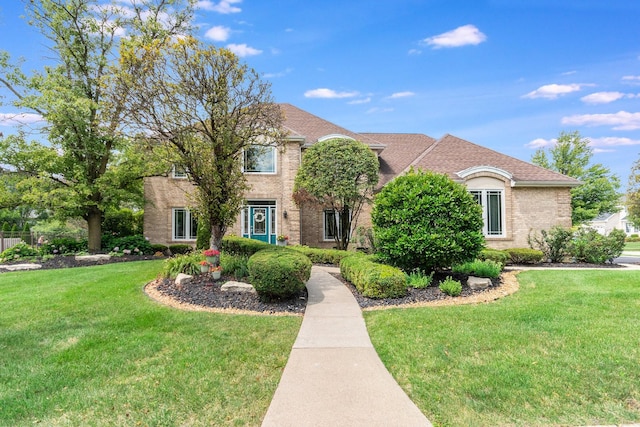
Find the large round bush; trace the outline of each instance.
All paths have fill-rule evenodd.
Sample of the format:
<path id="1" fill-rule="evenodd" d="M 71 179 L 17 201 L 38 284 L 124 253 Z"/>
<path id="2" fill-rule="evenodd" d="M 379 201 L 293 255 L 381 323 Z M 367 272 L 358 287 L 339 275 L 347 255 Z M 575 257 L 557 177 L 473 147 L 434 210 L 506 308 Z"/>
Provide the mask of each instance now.
<path id="1" fill-rule="evenodd" d="M 473 260 L 484 246 L 482 209 L 463 185 L 456 183 L 446 176 L 436 173 L 411 170 L 408 174 L 398 177 L 386 185 L 376 197 L 372 214 L 378 256 L 384 261 L 407 271 L 417 268 L 427 271 L 437 268 L 443 268 Z"/>
<path id="2" fill-rule="evenodd" d="M 295 296 L 303 289 L 310 276 L 312 264 L 308 257 L 299 252 L 284 248 L 276 248 L 259 251 L 250 257 L 247 265 L 251 282 L 259 295 L 269 298 L 284 299 Z"/>

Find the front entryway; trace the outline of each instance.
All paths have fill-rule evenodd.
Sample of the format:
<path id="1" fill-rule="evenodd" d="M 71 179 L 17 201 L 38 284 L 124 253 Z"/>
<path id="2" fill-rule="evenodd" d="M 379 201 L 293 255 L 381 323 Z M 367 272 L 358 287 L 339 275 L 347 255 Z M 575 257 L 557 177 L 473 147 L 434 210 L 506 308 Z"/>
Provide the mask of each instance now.
<path id="1" fill-rule="evenodd" d="M 276 205 L 275 201 L 248 201 L 246 206 L 243 208 L 242 223 L 243 237 L 254 239 L 273 244 L 276 244 L 276 232 L 277 228 L 276 219 Z"/>

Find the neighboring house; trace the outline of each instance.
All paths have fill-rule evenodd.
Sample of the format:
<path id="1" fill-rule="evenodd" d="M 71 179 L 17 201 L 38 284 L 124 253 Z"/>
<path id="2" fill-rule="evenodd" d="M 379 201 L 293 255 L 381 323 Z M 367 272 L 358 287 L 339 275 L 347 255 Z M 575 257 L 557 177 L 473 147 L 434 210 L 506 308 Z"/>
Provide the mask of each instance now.
<path id="1" fill-rule="evenodd" d="M 624 231 L 627 235 L 640 234 L 640 228 L 636 227 L 629 221 L 626 206 L 620 206 L 620 211 L 615 213 L 608 213 L 601 215 L 588 223 L 588 226 L 597 230 L 600 234 L 607 235 L 614 229 L 619 229 Z"/>
<path id="2" fill-rule="evenodd" d="M 317 247 L 333 247 L 336 230 L 335 212 L 319 208 L 297 207 L 292 200 L 293 184 L 304 150 L 319 141 L 337 137 L 353 138 L 366 144 L 378 154 L 380 163 L 380 181 L 378 189 L 398 175 L 405 173 L 412 167 L 446 174 L 455 181 L 465 185 L 482 206 L 485 223 L 484 230 L 488 246 L 494 248 L 527 247 L 527 237 L 531 230 L 549 229 L 556 225 L 571 227 L 570 189 L 580 184 L 577 180 L 508 156 L 449 135 L 437 140 L 422 134 L 355 133 L 318 117 L 289 104 L 281 104 L 289 137 L 284 149 L 248 150 L 244 153 L 244 169 L 251 188 L 245 195 L 246 203 L 235 225 L 228 233 L 275 243 L 277 235 L 288 235 L 290 244 L 302 244 Z M 196 243 L 196 223 L 189 210 L 187 194 L 192 188 L 184 171 L 174 169 L 170 176 L 146 178 L 144 187 L 146 200 L 144 216 L 144 234 L 153 243 L 171 244 L 180 243 Z M 370 226 L 370 207 L 360 215 L 359 225 Z"/>

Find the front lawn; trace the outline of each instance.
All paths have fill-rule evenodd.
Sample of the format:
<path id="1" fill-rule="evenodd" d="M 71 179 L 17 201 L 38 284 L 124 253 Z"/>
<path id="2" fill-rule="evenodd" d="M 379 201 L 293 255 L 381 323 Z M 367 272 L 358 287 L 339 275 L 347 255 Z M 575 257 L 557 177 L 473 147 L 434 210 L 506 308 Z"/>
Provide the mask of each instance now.
<path id="1" fill-rule="evenodd" d="M 624 251 L 635 251 L 640 252 L 640 242 L 628 242 L 625 244 Z"/>
<path id="2" fill-rule="evenodd" d="M 435 425 L 460 426 L 464 425 L 485 426 L 521 425 L 533 426 L 615 424 L 640 421 L 640 271 L 584 271 L 532 271 L 519 274 L 520 292 L 499 301 L 483 305 L 403 309 L 368 312 L 364 314 L 373 343 L 384 363 L 411 398 Z"/>
<path id="3" fill-rule="evenodd" d="M 8 273 L 0 275 L 0 425 L 203 425 L 260 425 L 277 385 L 301 323 L 301 317 L 276 317 L 244 316 L 180 311 L 159 305 L 142 294 L 142 286 L 157 275 L 161 268 L 159 260 L 67 269 Z"/>

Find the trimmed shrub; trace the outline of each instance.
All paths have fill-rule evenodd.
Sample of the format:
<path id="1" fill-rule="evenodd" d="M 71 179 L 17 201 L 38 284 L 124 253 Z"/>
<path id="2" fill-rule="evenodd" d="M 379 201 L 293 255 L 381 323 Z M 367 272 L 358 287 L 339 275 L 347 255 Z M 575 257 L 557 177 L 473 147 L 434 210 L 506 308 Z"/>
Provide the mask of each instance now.
<path id="1" fill-rule="evenodd" d="M 352 252 L 334 249 L 326 249 L 312 248 L 305 246 L 292 246 L 288 248 L 301 252 L 306 255 L 314 264 L 328 264 L 339 265 L 341 260 L 346 257 L 354 254 Z"/>
<path id="2" fill-rule="evenodd" d="M 455 297 L 460 295 L 462 291 L 462 286 L 460 281 L 455 280 L 448 276 L 445 280 L 440 283 L 439 288 L 442 292 L 450 296 Z"/>
<path id="3" fill-rule="evenodd" d="M 310 276 L 312 264 L 308 257 L 301 253 L 283 247 L 264 250 L 257 252 L 249 258 L 247 266 L 249 271 L 250 281 L 260 296 L 272 299 L 286 299 L 295 296 L 303 289 Z"/>
<path id="4" fill-rule="evenodd" d="M 477 259 L 476 261 L 469 262 L 462 264 L 456 265 L 452 267 L 452 272 L 486 278 L 495 278 L 499 277 L 502 270 L 502 264 L 491 260 L 482 261 Z"/>
<path id="5" fill-rule="evenodd" d="M 490 260 L 499 263 L 504 267 L 510 259 L 509 254 L 505 251 L 501 250 L 489 249 L 483 249 L 480 253 L 477 258 L 482 261 Z"/>
<path id="6" fill-rule="evenodd" d="M 21 242 L 16 245 L 12 247 L 7 249 L 0 254 L 0 261 L 5 262 L 25 258 L 38 256 L 39 252 L 35 249 L 23 242 Z"/>
<path id="7" fill-rule="evenodd" d="M 625 233 L 621 230 L 614 229 L 608 236 L 601 235 L 594 229 L 580 229 L 575 234 L 572 242 L 570 248 L 571 255 L 579 262 L 602 264 L 608 262 L 613 262 L 613 259 L 621 255 L 625 244 Z"/>
<path id="8" fill-rule="evenodd" d="M 259 251 L 266 249 L 273 248 L 273 245 L 261 241 L 235 236 L 225 236 L 222 241 L 221 250 L 229 254 L 242 255 L 250 257 Z"/>
<path id="9" fill-rule="evenodd" d="M 182 254 L 186 254 L 192 252 L 193 250 L 192 246 L 191 246 L 187 244 L 172 244 L 174 245 L 169 245 L 169 249 L 171 253 L 171 254 L 175 255 Z"/>
<path id="10" fill-rule="evenodd" d="M 168 254 L 169 250 L 169 247 L 165 245 L 161 244 L 151 244 L 151 248 L 154 254 L 159 252 L 165 255 Z"/>
<path id="11" fill-rule="evenodd" d="M 41 247 L 41 252 L 44 254 L 52 254 L 56 255 L 75 254 L 81 252 L 87 251 L 88 247 L 87 239 L 78 240 L 71 238 L 56 238 L 51 240 L 51 242 L 44 243 Z"/>
<path id="12" fill-rule="evenodd" d="M 464 185 L 456 183 L 445 175 L 422 171 L 411 170 L 408 174 L 399 176 L 384 186 L 376 197 L 372 213 L 377 253 L 383 261 L 407 271 L 417 268 L 424 271 L 430 271 L 469 261 L 474 260 L 484 245 L 482 209 Z"/>
<path id="13" fill-rule="evenodd" d="M 431 285 L 433 278 L 435 272 L 432 271 L 428 276 L 419 270 L 415 270 L 406 275 L 406 277 L 408 286 L 414 288 L 419 289 L 428 287 Z"/>
<path id="14" fill-rule="evenodd" d="M 343 258 L 340 263 L 340 270 L 344 279 L 352 283 L 363 296 L 371 298 L 396 298 L 406 295 L 407 289 L 407 281 L 405 273 L 394 267 L 373 262 L 371 257 L 359 254 L 355 254 L 351 256 Z"/>
<path id="15" fill-rule="evenodd" d="M 174 279 L 180 273 L 191 275 L 196 275 L 200 273 L 200 262 L 204 260 L 204 257 L 199 253 L 191 253 L 187 254 L 179 254 L 171 258 L 166 259 L 163 264 L 162 277 Z"/>
<path id="16" fill-rule="evenodd" d="M 111 235 L 121 237 L 141 234 L 143 230 L 143 216 L 144 212 L 142 210 L 136 211 L 126 208 L 116 210 L 110 209 L 105 212 L 104 219 L 102 223 L 102 232 L 107 235 Z"/>
<path id="17" fill-rule="evenodd" d="M 531 248 L 541 250 L 545 258 L 551 262 L 555 263 L 564 261 L 565 257 L 569 256 L 569 247 L 573 234 L 570 229 L 566 229 L 560 226 L 555 226 L 548 231 L 544 230 L 540 230 L 540 236 L 536 233 L 529 232 L 528 243 Z"/>
<path id="18" fill-rule="evenodd" d="M 542 251 L 534 249 L 524 248 L 513 248 L 509 249 L 505 249 L 504 252 L 508 254 L 509 258 L 511 264 L 537 264 L 543 261 L 545 255 Z"/>

